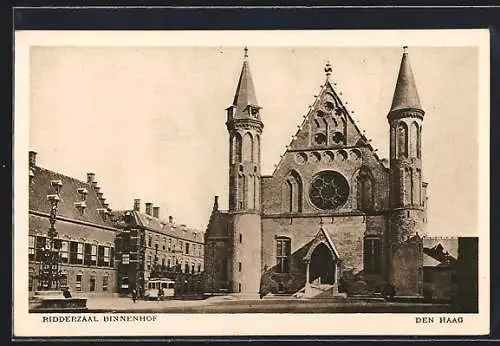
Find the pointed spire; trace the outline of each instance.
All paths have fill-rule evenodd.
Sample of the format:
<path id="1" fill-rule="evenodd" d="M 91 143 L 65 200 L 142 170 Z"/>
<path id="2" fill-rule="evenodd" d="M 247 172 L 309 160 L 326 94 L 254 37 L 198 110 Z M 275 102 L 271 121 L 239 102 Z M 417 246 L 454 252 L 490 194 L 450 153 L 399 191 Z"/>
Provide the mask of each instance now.
<path id="1" fill-rule="evenodd" d="M 403 46 L 403 54 L 398 77 L 391 107 L 390 112 L 398 110 L 410 108 L 415 109 L 422 110 L 418 93 L 413 73 L 411 67 L 408 55 L 408 46 Z"/>
<path id="2" fill-rule="evenodd" d="M 237 111 L 243 111 L 249 106 L 258 107 L 255 91 L 248 61 L 248 49 L 246 46 L 244 49 L 244 61 L 236 91 L 233 102 L 233 106 L 236 106 Z"/>

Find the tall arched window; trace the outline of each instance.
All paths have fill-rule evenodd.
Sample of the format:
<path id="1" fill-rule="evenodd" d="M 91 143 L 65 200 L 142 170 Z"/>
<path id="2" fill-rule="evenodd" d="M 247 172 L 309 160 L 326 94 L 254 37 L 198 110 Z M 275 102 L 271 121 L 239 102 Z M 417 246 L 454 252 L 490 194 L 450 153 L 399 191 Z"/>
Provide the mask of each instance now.
<path id="1" fill-rule="evenodd" d="M 364 211 L 372 210 L 374 206 L 374 202 L 373 181 L 372 177 L 368 169 L 362 168 L 359 172 L 357 178 L 356 184 L 357 192 L 357 209 Z"/>
<path id="2" fill-rule="evenodd" d="M 243 162 L 248 161 L 252 161 L 253 157 L 253 139 L 252 135 L 248 132 L 243 136 L 242 147 L 242 160 Z"/>
<path id="3" fill-rule="evenodd" d="M 254 146 L 253 155 L 254 159 L 253 160 L 254 163 L 259 163 L 260 161 L 260 136 L 258 135 L 256 135 L 254 142 Z"/>
<path id="4" fill-rule="evenodd" d="M 301 212 L 302 210 L 303 189 L 302 180 L 298 173 L 296 171 L 292 170 L 288 175 L 284 183 L 283 190 L 283 201 L 284 211 L 289 212 Z"/>
<path id="5" fill-rule="evenodd" d="M 408 128 L 406 124 L 402 122 L 398 124 L 398 134 L 397 132 L 398 142 L 397 147 L 398 157 L 408 157 Z"/>
<path id="6" fill-rule="evenodd" d="M 235 162 L 239 163 L 242 162 L 242 138 L 240 134 L 238 133 L 236 133 L 233 139 L 233 155 L 235 159 Z"/>
<path id="7" fill-rule="evenodd" d="M 419 128 L 417 140 L 417 157 L 420 158 L 421 158 L 421 143 L 422 131 L 422 127 L 420 126 Z"/>
<path id="8" fill-rule="evenodd" d="M 391 149 L 391 157 L 393 158 L 397 158 L 398 155 L 396 141 L 396 128 L 392 126 L 391 130 L 390 147 L 391 145 L 390 151 Z"/>
<path id="9" fill-rule="evenodd" d="M 260 183 L 258 178 L 257 175 L 254 175 L 254 209 L 258 209 L 259 207 L 260 196 L 259 193 L 259 187 Z"/>
<path id="10" fill-rule="evenodd" d="M 405 184 L 403 188 L 405 189 L 404 194 L 405 196 L 404 205 L 410 205 L 412 202 L 413 188 L 413 184 L 412 171 L 410 168 L 406 168 L 405 171 Z"/>
<path id="11" fill-rule="evenodd" d="M 237 208 L 240 209 L 244 209 L 245 207 L 245 175 L 241 174 L 238 177 L 238 201 Z"/>
<path id="12" fill-rule="evenodd" d="M 254 195 L 254 191 L 255 193 L 254 186 L 254 177 L 255 176 L 251 175 L 248 177 L 247 196 L 248 194 L 247 201 L 247 208 L 252 209 L 256 208 L 255 207 L 254 200 L 255 202 Z"/>
<path id="13" fill-rule="evenodd" d="M 422 203 L 422 174 L 420 169 L 417 169 L 417 178 L 416 176 L 417 183 L 416 181 L 417 189 L 417 194 L 418 198 L 417 201 L 418 205 L 421 205 Z"/>
<path id="14" fill-rule="evenodd" d="M 410 157 L 414 158 L 418 157 L 418 153 L 419 139 L 418 141 L 419 135 L 419 127 L 417 123 L 413 122 L 410 127 Z"/>
<path id="15" fill-rule="evenodd" d="M 293 212 L 293 204 L 294 194 L 296 187 L 293 181 L 291 181 L 287 179 L 284 184 L 284 192 L 283 197 L 284 211 L 289 212 Z"/>

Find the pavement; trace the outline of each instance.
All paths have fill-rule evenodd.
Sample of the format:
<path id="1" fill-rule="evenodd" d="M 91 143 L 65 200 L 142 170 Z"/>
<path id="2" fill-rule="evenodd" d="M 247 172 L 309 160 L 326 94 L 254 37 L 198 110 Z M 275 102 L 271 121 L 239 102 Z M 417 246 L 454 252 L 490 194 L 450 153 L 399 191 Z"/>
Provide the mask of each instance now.
<path id="1" fill-rule="evenodd" d="M 407 302 L 389 302 L 381 300 L 375 300 L 354 298 L 312 299 L 298 299 L 294 298 L 286 299 L 242 299 L 231 296 L 215 296 L 199 300 L 178 300 L 150 301 L 138 300 L 134 303 L 131 298 L 121 297 L 89 297 L 87 302 L 88 312 L 151 313 L 287 313 L 373 313 L 377 312 L 394 313 L 426 313 L 453 312 L 453 308 L 446 304 L 438 304 Z"/>

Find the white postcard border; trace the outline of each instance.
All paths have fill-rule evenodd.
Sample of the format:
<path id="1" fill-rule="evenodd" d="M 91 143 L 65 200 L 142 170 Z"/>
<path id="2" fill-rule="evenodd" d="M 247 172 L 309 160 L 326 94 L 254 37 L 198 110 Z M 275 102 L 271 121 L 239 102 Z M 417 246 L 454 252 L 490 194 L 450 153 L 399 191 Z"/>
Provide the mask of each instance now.
<path id="1" fill-rule="evenodd" d="M 490 103 L 489 78 L 489 31 L 480 29 L 468 30 L 347 30 L 273 31 L 105 31 L 19 31 L 15 33 L 15 101 L 13 161 L 14 165 L 14 196 L 13 311 L 14 317 L 13 332 L 15 336 L 45 337 L 50 336 L 196 336 L 219 335 L 237 336 L 252 335 L 481 335 L 489 333 L 489 309 L 490 293 L 489 272 L 489 107 Z M 366 47 L 385 46 L 430 46 L 434 47 L 479 46 L 479 138 L 479 215 L 478 226 L 479 246 L 479 314 L 459 314 L 464 320 L 459 324 L 416 324 L 415 318 L 421 316 L 429 317 L 454 316 L 450 314 L 229 314 L 147 314 L 156 318 L 152 322 L 104 322 L 105 314 L 94 314 L 100 322 L 79 323 L 75 322 L 43 322 L 43 318 L 52 314 L 28 314 L 28 249 L 26 245 L 28 233 L 28 163 L 27 156 L 29 145 L 29 50 L 31 46 L 87 46 L 91 47 L 146 46 L 237 46 L 334 46 L 347 47 L 362 46 Z M 137 314 L 116 314 L 127 317 Z M 53 314 L 59 316 L 68 314 Z"/>

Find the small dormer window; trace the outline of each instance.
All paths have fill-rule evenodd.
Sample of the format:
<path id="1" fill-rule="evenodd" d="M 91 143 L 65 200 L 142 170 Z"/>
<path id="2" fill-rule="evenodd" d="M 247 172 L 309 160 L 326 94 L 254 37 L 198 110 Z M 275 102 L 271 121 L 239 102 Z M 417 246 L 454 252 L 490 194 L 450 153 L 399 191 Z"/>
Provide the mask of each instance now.
<path id="1" fill-rule="evenodd" d="M 56 194 L 59 194 L 63 185 L 62 181 L 60 180 L 51 180 L 50 183 L 51 185 L 54 189 Z"/>
<path id="2" fill-rule="evenodd" d="M 104 220 L 108 219 L 107 218 L 108 213 L 109 213 L 107 209 L 103 208 L 99 208 L 95 209 L 97 210 L 103 219 Z"/>
<path id="3" fill-rule="evenodd" d="M 75 202 L 75 207 L 80 211 L 81 215 L 84 215 L 86 207 L 87 207 L 86 203 L 83 201 L 79 202 Z"/>
<path id="4" fill-rule="evenodd" d="M 82 201 L 86 201 L 86 199 L 88 192 L 86 188 L 78 188 L 77 190 L 80 196 L 81 200 Z"/>

